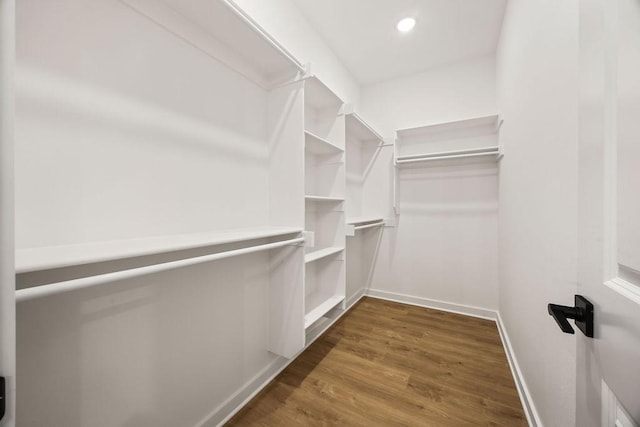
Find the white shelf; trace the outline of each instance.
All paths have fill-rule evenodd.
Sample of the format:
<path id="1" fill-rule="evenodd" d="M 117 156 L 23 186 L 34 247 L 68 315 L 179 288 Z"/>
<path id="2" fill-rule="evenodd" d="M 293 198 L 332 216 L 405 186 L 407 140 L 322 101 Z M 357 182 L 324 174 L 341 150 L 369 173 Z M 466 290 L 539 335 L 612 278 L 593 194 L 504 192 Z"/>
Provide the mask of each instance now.
<path id="1" fill-rule="evenodd" d="M 499 115 L 492 115 L 488 116 L 476 117 L 462 120 L 453 121 L 397 130 L 398 139 L 435 136 L 442 137 L 450 133 L 455 133 L 461 131 L 467 131 L 479 134 L 488 134 L 498 132 L 501 122 Z"/>
<path id="2" fill-rule="evenodd" d="M 347 218 L 346 223 L 350 225 L 362 225 L 370 223 L 374 223 L 382 221 L 384 221 L 384 217 L 354 217 L 350 218 Z"/>
<path id="3" fill-rule="evenodd" d="M 345 247 L 325 247 L 323 248 L 310 248 L 310 251 L 305 254 L 305 263 L 309 263 L 329 256 L 343 251 Z"/>
<path id="4" fill-rule="evenodd" d="M 308 131 L 305 131 L 305 148 L 311 153 L 318 155 L 333 155 L 342 153 L 344 150 L 325 139 L 322 138 Z"/>
<path id="5" fill-rule="evenodd" d="M 305 103 L 314 108 L 320 110 L 332 107 L 338 108 L 342 106 L 343 102 L 332 90 L 315 76 L 311 76 L 305 79 Z"/>
<path id="6" fill-rule="evenodd" d="M 383 140 L 382 136 L 381 136 L 359 116 L 354 112 L 346 114 L 345 119 L 346 130 L 347 134 L 354 137 L 362 142 L 370 142 L 378 144 L 382 144 Z"/>
<path id="7" fill-rule="evenodd" d="M 329 202 L 343 202 L 345 198 L 335 197 L 330 197 L 311 195 L 305 195 L 305 201 Z"/>
<path id="8" fill-rule="evenodd" d="M 344 300 L 344 296 L 334 295 L 329 296 L 321 294 L 313 294 L 308 296 L 305 302 L 307 308 L 311 307 L 311 310 L 307 311 L 304 320 L 304 325 L 305 329 L 310 326 L 339 304 Z"/>
<path id="9" fill-rule="evenodd" d="M 304 70 L 304 66 L 291 54 L 252 19 L 230 0 L 215 1 L 205 0 L 184 1 L 180 0 L 122 0 L 128 5 L 164 29 L 187 42 L 204 53 L 220 61 L 264 88 L 270 88 L 284 80 L 293 78 Z"/>
<path id="10" fill-rule="evenodd" d="M 58 246 L 23 249 L 16 250 L 16 273 L 22 273 L 108 261 L 211 246 L 286 235 L 301 233 L 302 229 L 286 227 L 258 227 L 252 228 L 200 233 L 159 236 L 146 238 L 99 242 Z"/>

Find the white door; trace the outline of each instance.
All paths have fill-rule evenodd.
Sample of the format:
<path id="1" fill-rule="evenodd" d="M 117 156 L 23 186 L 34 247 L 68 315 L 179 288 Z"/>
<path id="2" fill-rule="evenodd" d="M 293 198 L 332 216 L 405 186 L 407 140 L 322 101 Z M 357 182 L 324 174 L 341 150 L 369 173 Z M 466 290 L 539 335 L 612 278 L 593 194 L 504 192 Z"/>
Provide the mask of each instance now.
<path id="1" fill-rule="evenodd" d="M 634 426 L 640 421 L 640 0 L 580 0 L 580 72 L 581 76 L 579 178 L 579 223 L 578 291 L 594 304 L 595 323 L 594 338 L 588 338 L 577 331 L 576 426 Z"/>
<path id="2" fill-rule="evenodd" d="M 13 113 L 14 108 L 13 95 L 12 73 L 14 60 L 14 0 L 0 0 L 0 375 L 5 381 L 4 390 L 1 389 L 0 414 L 4 408 L 4 414 L 0 426 L 11 426 L 15 424 L 14 418 L 15 398 L 15 304 L 13 226 Z"/>

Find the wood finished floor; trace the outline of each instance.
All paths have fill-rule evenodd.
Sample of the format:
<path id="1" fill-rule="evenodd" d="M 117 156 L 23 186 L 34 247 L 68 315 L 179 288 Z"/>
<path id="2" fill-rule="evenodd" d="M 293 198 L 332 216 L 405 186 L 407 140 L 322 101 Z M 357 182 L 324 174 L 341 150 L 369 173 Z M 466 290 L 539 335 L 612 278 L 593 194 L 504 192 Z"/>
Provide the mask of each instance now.
<path id="1" fill-rule="evenodd" d="M 364 297 L 360 302 L 291 364 L 226 425 L 233 426 L 303 426 L 326 425 L 365 426 L 523 426 L 527 424 L 495 323 L 491 321 Z"/>

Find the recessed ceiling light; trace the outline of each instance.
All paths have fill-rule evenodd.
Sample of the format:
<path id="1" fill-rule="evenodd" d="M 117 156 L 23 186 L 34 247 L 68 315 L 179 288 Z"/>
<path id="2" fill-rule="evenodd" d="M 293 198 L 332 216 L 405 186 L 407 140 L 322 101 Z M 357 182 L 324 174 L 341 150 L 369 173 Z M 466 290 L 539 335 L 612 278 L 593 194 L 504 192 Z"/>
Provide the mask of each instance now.
<path id="1" fill-rule="evenodd" d="M 397 23 L 397 28 L 399 32 L 405 33 L 411 31 L 414 27 L 416 23 L 415 19 L 411 17 L 407 17 L 402 19 Z"/>

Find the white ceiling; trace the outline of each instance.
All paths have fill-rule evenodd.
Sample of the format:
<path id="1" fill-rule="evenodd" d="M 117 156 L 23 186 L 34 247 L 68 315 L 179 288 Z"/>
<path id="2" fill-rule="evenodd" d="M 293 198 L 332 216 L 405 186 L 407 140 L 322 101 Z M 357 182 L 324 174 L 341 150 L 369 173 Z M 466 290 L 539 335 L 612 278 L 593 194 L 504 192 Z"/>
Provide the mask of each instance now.
<path id="1" fill-rule="evenodd" d="M 507 0 L 293 0 L 339 58 L 361 84 L 366 85 L 419 72 L 437 66 L 490 54 L 495 51 L 501 28 L 503 15 Z M 407 15 L 417 18 L 417 24 L 413 31 L 407 34 L 398 33 L 396 23 Z"/>

